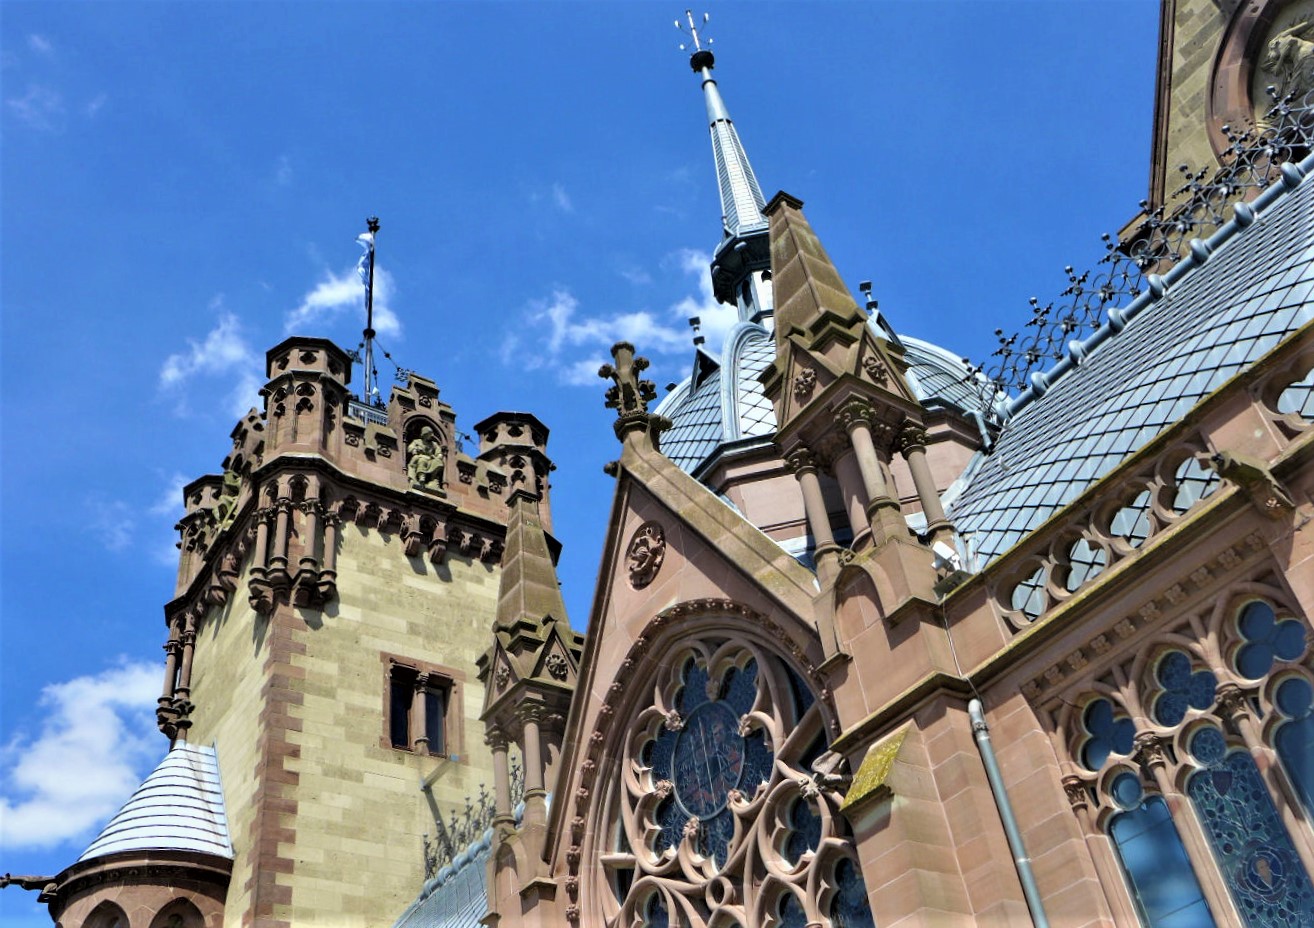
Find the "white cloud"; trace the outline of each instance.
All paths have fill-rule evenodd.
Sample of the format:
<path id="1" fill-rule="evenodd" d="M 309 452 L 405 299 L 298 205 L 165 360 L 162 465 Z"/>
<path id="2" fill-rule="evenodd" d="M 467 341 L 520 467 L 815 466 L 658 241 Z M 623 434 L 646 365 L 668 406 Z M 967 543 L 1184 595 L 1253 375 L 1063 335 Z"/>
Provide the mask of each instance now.
<path id="1" fill-rule="evenodd" d="M 88 102 L 84 108 L 84 114 L 89 118 L 95 118 L 108 100 L 108 94 L 101 92 Z"/>
<path id="2" fill-rule="evenodd" d="M 286 315 L 285 334 L 321 334 L 307 331 L 316 328 L 325 328 L 349 309 L 363 330 L 365 320 L 364 289 L 356 270 L 353 268 L 339 275 L 329 271 L 315 287 L 304 296 L 300 305 Z M 401 324 L 390 306 L 395 290 L 393 277 L 377 262 L 374 274 L 374 328 L 380 336 L 401 336 Z"/>
<path id="3" fill-rule="evenodd" d="M 556 181 L 552 186 L 552 198 L 553 202 L 561 211 L 569 213 L 574 211 L 573 204 L 563 185 Z"/>
<path id="4" fill-rule="evenodd" d="M 259 374 L 263 372 L 263 362 L 245 339 L 239 319 L 232 312 L 221 311 L 215 327 L 201 340 L 188 339 L 188 349 L 166 357 L 159 374 L 159 389 L 175 400 L 175 413 L 184 415 L 188 409 L 184 392 L 188 383 L 197 376 L 217 377 L 237 374 L 237 382 L 228 395 L 226 411 L 235 417 L 243 416 L 249 407 L 258 403 Z M 222 308 L 222 299 L 217 297 L 211 303 L 211 309 Z"/>
<path id="5" fill-rule="evenodd" d="M 162 680 L 162 668 L 153 664 L 124 662 L 95 676 L 83 676 L 45 687 L 40 698 L 40 725 L 16 736 L 0 750 L 0 823 L 0 838 L 6 851 L 52 848 L 66 842 L 85 841 L 125 802 L 166 747 L 154 727 L 153 710 Z"/>
<path id="6" fill-rule="evenodd" d="M 149 508 L 149 513 L 153 515 L 174 518 L 179 518 L 183 513 L 183 488 L 190 482 L 188 478 L 179 472 L 173 472 L 167 479 L 165 488 L 155 502 Z"/>
<path id="7" fill-rule="evenodd" d="M 87 513 L 85 524 L 86 530 L 95 535 L 106 549 L 112 552 L 122 551 L 131 544 L 136 523 L 130 506 L 122 500 L 109 500 L 98 496 L 88 497 L 86 504 Z"/>
<path id="8" fill-rule="evenodd" d="M 558 368 L 558 381 L 572 385 L 592 384 L 602 360 L 596 351 L 620 340 L 632 341 L 644 351 L 665 352 L 678 350 L 689 345 L 688 332 L 664 323 L 650 312 L 640 311 L 605 317 L 586 317 L 579 314 L 579 302 L 567 289 L 556 289 L 548 299 L 532 301 L 522 314 L 518 332 L 533 333 L 528 339 L 514 332 L 502 343 L 501 356 L 504 363 L 528 370 L 535 370 L 550 366 Z M 586 360 L 571 359 L 576 349 L 586 349 L 591 352 Z"/>
<path id="9" fill-rule="evenodd" d="M 635 286 L 646 286 L 652 284 L 653 279 L 650 273 L 643 268 L 627 264 L 620 267 L 617 272 L 620 276 Z"/>
<path id="10" fill-rule="evenodd" d="M 680 269 L 696 278 L 699 292 L 684 297 L 672 307 L 672 315 L 685 320 L 695 316 L 701 319 L 701 333 L 706 339 L 706 344 L 716 354 L 729 330 L 738 320 L 737 306 L 719 304 L 714 295 L 709 267 L 711 258 L 706 252 L 691 249 L 682 249 L 672 256 Z"/>
<path id="11" fill-rule="evenodd" d="M 293 169 L 289 158 L 286 154 L 279 156 L 275 174 L 275 181 L 278 186 L 287 186 L 292 182 L 293 176 Z"/>
<path id="12" fill-rule="evenodd" d="M 9 109 L 22 121 L 32 128 L 41 131 L 54 131 L 62 129 L 65 111 L 63 97 L 59 92 L 49 87 L 37 84 L 29 84 L 26 92 L 23 96 L 10 98 L 5 101 Z"/>
<path id="13" fill-rule="evenodd" d="M 27 43 L 30 50 L 39 55 L 47 56 L 53 53 L 53 44 L 45 37 L 36 33 L 27 35 Z"/>

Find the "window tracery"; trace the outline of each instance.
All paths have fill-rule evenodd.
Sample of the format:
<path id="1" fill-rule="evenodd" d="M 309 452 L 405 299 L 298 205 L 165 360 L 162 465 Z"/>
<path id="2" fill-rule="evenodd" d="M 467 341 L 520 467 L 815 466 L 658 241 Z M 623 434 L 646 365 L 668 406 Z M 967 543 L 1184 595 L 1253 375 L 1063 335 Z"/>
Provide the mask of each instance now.
<path id="1" fill-rule="evenodd" d="M 1141 922 L 1147 925 L 1210 924 L 1236 918 L 1249 927 L 1314 925 L 1314 885 L 1309 874 L 1314 856 L 1314 838 L 1309 823 L 1314 812 L 1314 677 L 1308 666 L 1308 625 L 1263 595 L 1245 595 L 1230 608 L 1221 603 L 1210 620 L 1195 615 L 1157 643 L 1093 679 L 1058 719 L 1070 754 L 1080 769 L 1080 801 L 1094 797 L 1097 811 L 1093 827 L 1105 832 Z M 1266 755 L 1279 763 L 1255 763 Z M 1190 803 L 1172 803 L 1175 794 Z M 1202 874 L 1217 873 L 1212 884 Z"/>
<path id="2" fill-rule="evenodd" d="M 871 928 L 872 922 L 860 869 L 854 862 L 846 824 L 837 811 L 842 799 L 830 779 L 812 767 L 830 748 L 823 710 L 805 681 L 778 655 L 749 641 L 708 638 L 683 642 L 664 664 L 647 705 L 638 711 L 629 726 L 619 788 L 612 801 L 612 840 L 602 858 L 613 897 L 611 925 L 633 928 L 767 924 L 803 928 L 807 925 Z"/>

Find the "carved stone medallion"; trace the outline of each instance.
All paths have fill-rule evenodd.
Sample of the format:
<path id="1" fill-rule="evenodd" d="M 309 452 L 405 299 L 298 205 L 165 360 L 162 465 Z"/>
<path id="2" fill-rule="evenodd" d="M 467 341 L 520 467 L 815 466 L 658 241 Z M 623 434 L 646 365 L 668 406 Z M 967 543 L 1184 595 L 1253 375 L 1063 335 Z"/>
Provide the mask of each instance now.
<path id="1" fill-rule="evenodd" d="M 631 538 L 626 553 L 626 564 L 631 585 L 634 589 L 642 589 L 651 583 L 659 571 L 664 560 L 666 547 L 664 532 L 660 524 L 654 521 L 648 521 L 638 527 Z"/>

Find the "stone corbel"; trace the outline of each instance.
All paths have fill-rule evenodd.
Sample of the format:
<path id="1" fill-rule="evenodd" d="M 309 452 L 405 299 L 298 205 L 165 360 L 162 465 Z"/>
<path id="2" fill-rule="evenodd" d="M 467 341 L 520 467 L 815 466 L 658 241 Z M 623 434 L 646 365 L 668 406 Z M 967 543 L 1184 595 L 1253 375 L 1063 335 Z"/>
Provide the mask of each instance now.
<path id="1" fill-rule="evenodd" d="M 447 527 L 445 522 L 439 522 L 435 528 L 433 536 L 428 543 L 428 554 L 430 562 L 435 565 L 441 565 L 445 560 L 448 548 Z"/>

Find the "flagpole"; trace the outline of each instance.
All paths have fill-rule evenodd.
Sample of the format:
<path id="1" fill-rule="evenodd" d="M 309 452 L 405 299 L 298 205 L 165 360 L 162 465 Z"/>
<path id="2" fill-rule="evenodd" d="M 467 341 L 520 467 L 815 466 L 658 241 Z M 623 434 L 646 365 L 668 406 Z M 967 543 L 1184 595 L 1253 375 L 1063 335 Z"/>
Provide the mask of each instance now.
<path id="1" fill-rule="evenodd" d="M 365 299 L 367 318 L 363 334 L 365 350 L 364 357 L 364 402 L 369 405 L 378 405 L 382 400 L 376 401 L 374 397 L 376 374 L 373 355 L 373 341 L 376 334 L 372 323 L 375 256 L 375 236 L 381 226 L 376 216 L 372 216 L 367 219 L 367 227 L 371 237 L 368 252 L 368 268 Z"/>

